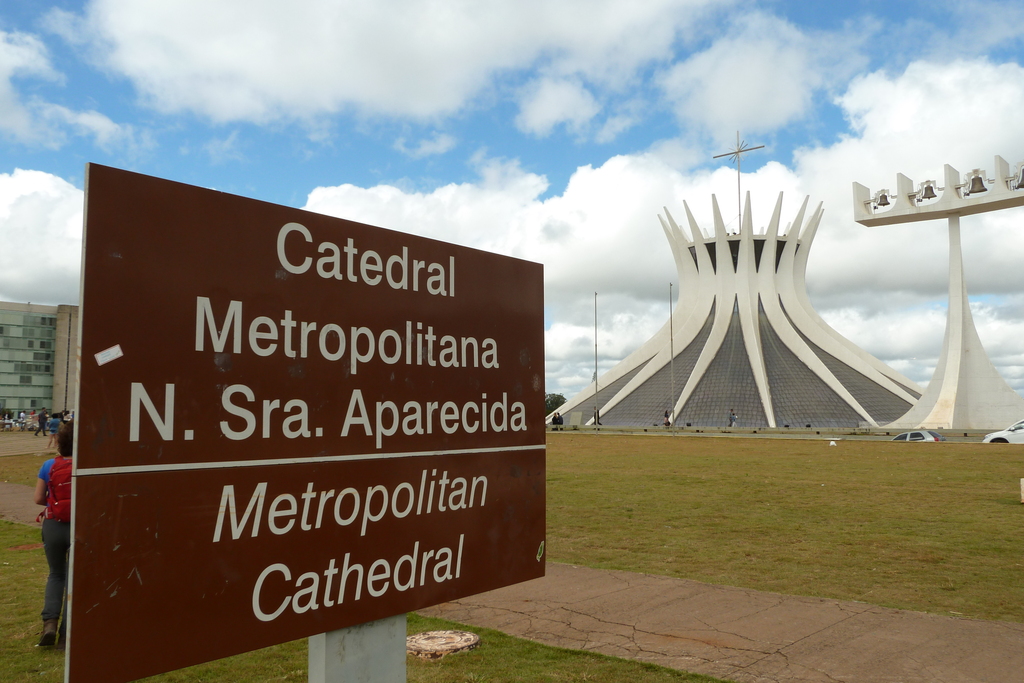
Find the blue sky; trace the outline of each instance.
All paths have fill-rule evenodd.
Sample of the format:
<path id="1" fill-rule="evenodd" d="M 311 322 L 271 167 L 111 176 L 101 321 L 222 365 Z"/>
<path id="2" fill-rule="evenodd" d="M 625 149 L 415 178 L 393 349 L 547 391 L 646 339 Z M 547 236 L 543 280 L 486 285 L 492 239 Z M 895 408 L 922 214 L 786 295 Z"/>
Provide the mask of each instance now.
<path id="1" fill-rule="evenodd" d="M 1024 159 L 1023 7 L 1013 2 L 777 2 L 684 0 L 524 0 L 517 3 L 315 0 L 298 3 L 210 0 L 4 0 L 0 13 L 0 301 L 77 302 L 83 170 L 90 161 L 541 261 L 546 269 L 548 389 L 570 395 L 589 382 L 593 369 L 593 292 L 601 295 L 600 362 L 605 369 L 645 340 L 667 318 L 665 291 L 676 275 L 656 214 L 682 215 L 683 200 L 708 227 L 712 193 L 724 208 L 735 206 L 735 168 L 712 157 L 734 147 L 737 129 L 745 141 L 766 146 L 743 159 L 743 187 L 751 193 L 756 226 L 765 224 L 779 192 L 785 192 L 783 215 L 793 216 L 805 196 L 826 206 L 808 269 L 808 289 L 819 312 L 839 331 L 918 382 L 928 383 L 941 344 L 945 313 L 947 243 L 941 224 L 869 230 L 852 222 L 850 183 L 891 186 L 897 171 L 919 180 L 941 176 L 942 165 L 990 169 L 997 153 L 1014 165 Z M 1024 281 L 1021 209 L 964 221 L 964 259 L 976 322 L 989 354 L 1013 387 L 1024 391 Z"/>

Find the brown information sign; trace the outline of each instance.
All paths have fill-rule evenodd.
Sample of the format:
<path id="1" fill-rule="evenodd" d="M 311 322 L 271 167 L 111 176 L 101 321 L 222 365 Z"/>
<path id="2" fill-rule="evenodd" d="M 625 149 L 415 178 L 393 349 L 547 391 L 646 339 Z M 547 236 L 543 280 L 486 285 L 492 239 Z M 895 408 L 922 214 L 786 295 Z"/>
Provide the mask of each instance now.
<path id="1" fill-rule="evenodd" d="M 543 353 L 543 273 L 540 265 L 446 243 L 90 164 L 87 170 L 80 379 L 68 681 L 117 683 L 382 618 L 541 576 L 544 572 L 545 484 Z"/>

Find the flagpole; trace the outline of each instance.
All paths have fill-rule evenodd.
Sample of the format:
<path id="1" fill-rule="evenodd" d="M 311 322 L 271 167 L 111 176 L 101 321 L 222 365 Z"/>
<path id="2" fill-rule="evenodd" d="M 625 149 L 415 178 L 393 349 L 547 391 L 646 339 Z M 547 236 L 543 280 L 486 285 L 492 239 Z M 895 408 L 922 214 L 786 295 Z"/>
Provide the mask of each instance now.
<path id="1" fill-rule="evenodd" d="M 670 429 L 674 431 L 675 423 L 675 415 L 674 411 L 676 398 L 675 389 L 674 358 L 674 333 L 673 310 L 673 300 L 672 291 L 673 285 L 670 281 L 669 286 L 670 327 L 670 368 L 671 378 L 670 411 L 669 415 L 670 419 Z"/>
<path id="2" fill-rule="evenodd" d="M 594 306 L 594 347 L 595 351 L 594 356 L 595 367 L 594 376 L 594 383 L 595 387 L 594 392 L 594 422 L 595 430 L 599 426 L 598 395 L 598 295 L 595 291 Z"/>

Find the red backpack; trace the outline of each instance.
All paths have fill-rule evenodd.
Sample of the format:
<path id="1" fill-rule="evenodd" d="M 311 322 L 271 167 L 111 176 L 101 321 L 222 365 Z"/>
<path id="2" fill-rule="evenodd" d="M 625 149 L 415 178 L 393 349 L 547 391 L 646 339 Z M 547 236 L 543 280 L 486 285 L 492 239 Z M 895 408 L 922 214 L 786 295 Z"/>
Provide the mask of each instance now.
<path id="1" fill-rule="evenodd" d="M 50 470 L 47 488 L 47 506 L 45 512 L 47 518 L 54 519 L 61 522 L 71 522 L 71 496 L 72 460 L 61 456 L 57 455 Z"/>

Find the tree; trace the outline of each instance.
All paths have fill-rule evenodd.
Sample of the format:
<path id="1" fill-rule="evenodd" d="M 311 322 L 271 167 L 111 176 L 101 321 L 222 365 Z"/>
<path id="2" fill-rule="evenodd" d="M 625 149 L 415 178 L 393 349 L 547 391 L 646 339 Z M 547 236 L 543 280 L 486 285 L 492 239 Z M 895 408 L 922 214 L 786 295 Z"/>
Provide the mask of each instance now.
<path id="1" fill-rule="evenodd" d="M 549 393 L 545 395 L 545 414 L 549 414 L 553 412 L 563 405 L 568 400 L 561 394 Z"/>

